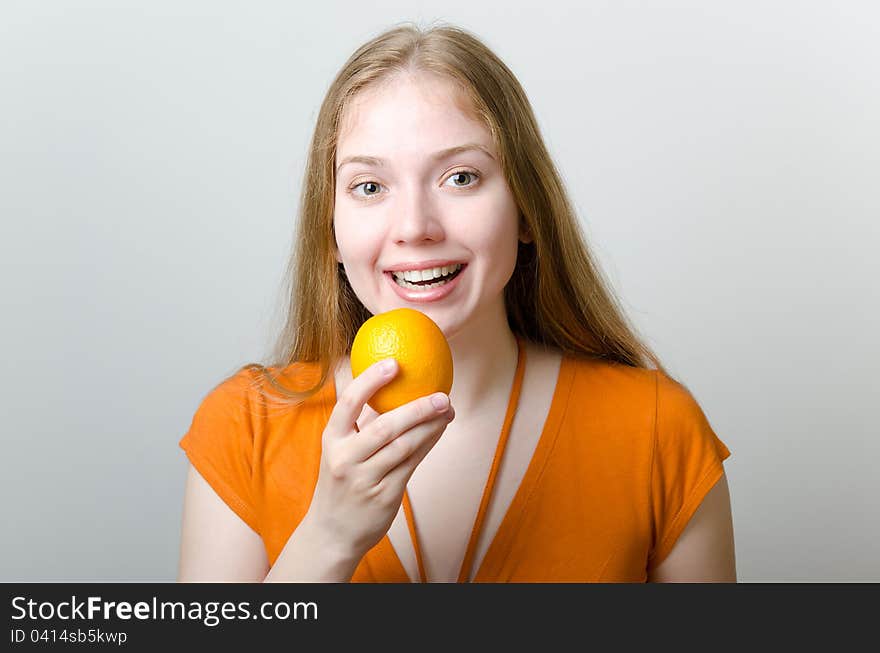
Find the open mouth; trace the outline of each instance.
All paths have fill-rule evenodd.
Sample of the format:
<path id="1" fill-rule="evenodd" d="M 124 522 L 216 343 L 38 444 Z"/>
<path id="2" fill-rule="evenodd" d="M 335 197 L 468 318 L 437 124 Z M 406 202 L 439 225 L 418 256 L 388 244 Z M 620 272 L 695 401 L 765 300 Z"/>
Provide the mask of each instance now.
<path id="1" fill-rule="evenodd" d="M 392 272 L 391 274 L 395 282 L 401 287 L 413 290 L 425 290 L 445 285 L 458 276 L 465 268 L 467 264 L 456 264 L 456 266 L 445 275 L 426 280 L 415 281 L 405 279 L 402 272 Z"/>

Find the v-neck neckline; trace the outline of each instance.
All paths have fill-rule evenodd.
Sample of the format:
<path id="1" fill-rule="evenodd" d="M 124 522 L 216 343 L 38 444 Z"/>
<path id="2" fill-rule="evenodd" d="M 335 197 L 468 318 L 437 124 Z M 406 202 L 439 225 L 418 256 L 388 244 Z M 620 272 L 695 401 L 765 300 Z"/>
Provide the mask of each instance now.
<path id="1" fill-rule="evenodd" d="M 480 582 L 498 575 L 510 549 L 504 552 L 505 539 L 510 542 L 518 531 L 529 499 L 541 476 L 559 431 L 572 386 L 574 361 L 563 352 L 549 411 L 537 444 L 525 472 L 484 556 L 470 582 Z M 385 562 L 384 568 L 394 568 L 395 577 L 384 582 L 403 583 L 413 583 L 386 533 L 383 537 L 365 556 L 376 555 Z M 331 376 L 329 405 L 325 405 L 327 421 L 337 398 L 335 377 Z"/>

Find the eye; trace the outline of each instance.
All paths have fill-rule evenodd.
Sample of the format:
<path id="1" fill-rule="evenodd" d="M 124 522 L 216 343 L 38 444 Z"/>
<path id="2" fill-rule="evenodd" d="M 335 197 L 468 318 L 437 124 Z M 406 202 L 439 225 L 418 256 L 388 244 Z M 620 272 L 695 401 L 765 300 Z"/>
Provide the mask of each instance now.
<path id="1" fill-rule="evenodd" d="M 349 192 L 356 197 L 360 199 L 369 198 L 378 195 L 381 185 L 373 181 L 366 181 L 357 184 L 350 187 Z M 359 187 L 364 187 L 365 194 L 361 194 L 356 192 Z"/>
<path id="2" fill-rule="evenodd" d="M 474 185 L 480 175 L 476 171 L 470 170 L 459 170 L 452 173 L 452 175 L 447 179 L 453 181 L 453 186 L 459 188 L 468 188 Z M 466 183 L 468 178 L 472 179 L 471 183 Z"/>

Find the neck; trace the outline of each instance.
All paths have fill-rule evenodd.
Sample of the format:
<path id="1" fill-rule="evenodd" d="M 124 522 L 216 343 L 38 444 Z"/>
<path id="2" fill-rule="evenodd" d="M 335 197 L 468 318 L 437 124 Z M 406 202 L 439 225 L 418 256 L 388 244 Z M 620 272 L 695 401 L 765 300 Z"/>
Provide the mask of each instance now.
<path id="1" fill-rule="evenodd" d="M 517 345 L 515 337 L 508 324 L 504 307 L 502 303 L 481 315 L 475 315 L 463 329 L 447 337 L 453 357 L 454 379 L 450 400 L 458 415 L 471 415 L 476 413 L 491 399 L 501 393 L 506 397 L 510 391 L 517 364 Z"/>

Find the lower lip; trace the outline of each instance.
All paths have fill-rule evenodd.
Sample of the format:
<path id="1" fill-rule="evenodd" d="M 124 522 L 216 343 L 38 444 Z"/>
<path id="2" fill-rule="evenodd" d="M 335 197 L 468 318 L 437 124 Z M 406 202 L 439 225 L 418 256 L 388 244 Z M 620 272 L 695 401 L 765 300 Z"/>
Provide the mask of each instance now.
<path id="1" fill-rule="evenodd" d="M 395 281 L 391 272 L 385 272 L 384 274 L 392 288 L 400 297 L 408 301 L 417 303 L 432 302 L 442 299 L 448 295 L 454 290 L 466 269 L 468 265 L 464 265 L 458 275 L 448 282 L 443 285 L 425 290 L 414 290 L 402 287 Z"/>

